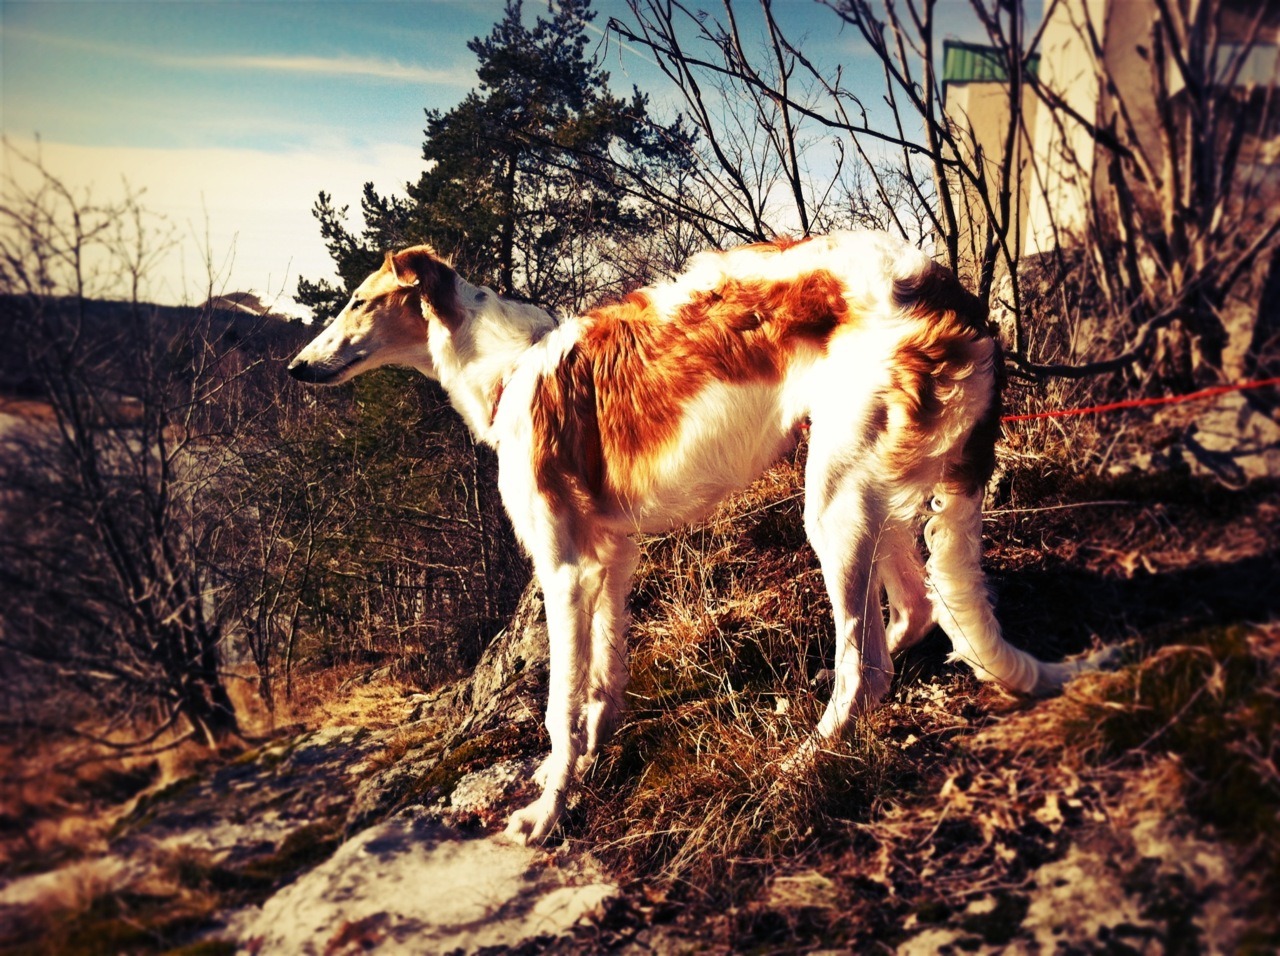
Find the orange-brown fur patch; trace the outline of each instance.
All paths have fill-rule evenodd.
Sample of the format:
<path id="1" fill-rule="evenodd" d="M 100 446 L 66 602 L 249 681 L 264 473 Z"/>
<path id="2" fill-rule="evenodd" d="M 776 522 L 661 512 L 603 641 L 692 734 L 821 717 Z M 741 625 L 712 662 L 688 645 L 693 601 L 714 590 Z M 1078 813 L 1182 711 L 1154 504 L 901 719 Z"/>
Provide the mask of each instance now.
<path id="1" fill-rule="evenodd" d="M 930 446 L 928 440 L 957 384 L 974 373 L 975 345 L 989 337 L 986 309 L 977 298 L 964 289 L 954 274 L 940 266 L 932 265 L 909 278 L 894 281 L 894 304 L 920 321 L 919 329 L 901 341 L 890 360 L 890 387 L 886 398 L 890 406 L 890 429 L 886 439 L 886 464 L 899 476 L 907 479 L 926 464 L 925 453 Z M 984 486 L 994 469 L 1000 414 L 999 389 L 996 381 L 987 411 L 967 436 L 959 458 L 949 462 L 945 477 L 949 490 L 969 495 Z M 998 349 L 995 359 L 998 374 Z"/>
<path id="2" fill-rule="evenodd" d="M 543 378 L 534 399 L 535 477 L 539 489 L 559 505 L 581 512 L 615 507 L 645 493 L 653 462 L 677 435 L 687 402 L 714 382 L 739 383 L 780 381 L 792 356 L 802 347 L 822 348 L 834 330 L 849 319 L 843 284 L 831 273 L 819 270 L 786 281 L 726 281 L 713 291 L 697 293 L 669 319 L 658 317 L 643 290 L 584 316 L 582 336 L 553 373 Z"/>
<path id="3" fill-rule="evenodd" d="M 532 412 L 532 427 L 535 440 L 534 477 L 539 491 L 556 504 L 557 510 L 568 510 L 577 514 L 588 514 L 595 511 L 604 489 L 604 466 L 597 409 L 596 374 L 590 355 L 576 344 L 564 357 L 551 374 L 542 377 L 534 397 Z"/>
<path id="4" fill-rule="evenodd" d="M 404 321 L 410 328 L 419 333 L 414 339 L 426 337 L 423 325 L 420 294 L 414 287 L 396 288 L 377 294 L 374 298 L 378 303 L 377 310 L 383 324 L 387 324 L 385 316 L 391 313 L 398 320 Z"/>

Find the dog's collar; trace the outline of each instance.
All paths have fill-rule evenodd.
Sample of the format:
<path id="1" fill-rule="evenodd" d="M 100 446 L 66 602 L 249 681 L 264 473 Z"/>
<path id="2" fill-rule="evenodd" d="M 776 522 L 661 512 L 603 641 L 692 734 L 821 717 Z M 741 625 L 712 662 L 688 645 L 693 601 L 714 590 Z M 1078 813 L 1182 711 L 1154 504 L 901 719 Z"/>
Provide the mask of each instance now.
<path id="1" fill-rule="evenodd" d="M 495 423 L 503 393 L 510 380 L 515 373 L 514 368 L 499 380 L 494 391 L 491 405 L 490 428 Z M 551 330 L 547 329 L 532 337 L 530 343 L 530 349 L 543 339 Z M 555 327 L 559 327 L 562 323 L 560 318 L 552 313 L 546 313 L 551 317 Z"/>
<path id="2" fill-rule="evenodd" d="M 500 402 L 509 377 L 504 377 L 499 380 L 493 395 L 490 420 L 490 428 L 495 424 Z"/>

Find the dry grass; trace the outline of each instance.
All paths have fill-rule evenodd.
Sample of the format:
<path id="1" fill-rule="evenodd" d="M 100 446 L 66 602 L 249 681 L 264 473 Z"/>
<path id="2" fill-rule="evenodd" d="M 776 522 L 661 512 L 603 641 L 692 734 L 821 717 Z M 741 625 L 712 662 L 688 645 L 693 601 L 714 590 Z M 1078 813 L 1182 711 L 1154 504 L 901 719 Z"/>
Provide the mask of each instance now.
<path id="1" fill-rule="evenodd" d="M 278 725 L 301 729 L 356 725 L 374 728 L 394 727 L 404 719 L 404 697 L 418 688 L 410 681 L 393 673 L 384 675 L 370 674 L 368 666 L 350 664 L 301 671 L 295 677 L 292 697 L 279 706 Z"/>
<path id="2" fill-rule="evenodd" d="M 1216 891 L 1218 907 L 1231 910 L 1240 928 L 1235 944 L 1243 951 L 1270 951 L 1280 939 L 1280 913 L 1275 906 L 1280 889 L 1280 700 L 1280 625 L 1234 624 L 1178 632 L 1177 642 L 1160 645 L 1157 633 L 1131 647 L 1129 664 L 1115 672 L 1090 675 L 1071 684 L 1062 696 L 976 733 L 966 747 L 975 771 L 966 782 L 965 800 L 973 816 L 994 820 L 1018 809 L 991 766 L 1013 757 L 1021 801 L 1031 801 L 1033 819 L 1052 827 L 1052 839 L 1087 840 L 1093 831 L 1180 833 L 1198 853 L 1231 861 L 1230 886 L 1188 885 L 1183 875 L 1168 885 L 1154 884 L 1155 896 L 1171 894 L 1169 919 L 1187 923 L 1181 929 L 1192 939 L 1201 931 L 1190 924 L 1199 907 Z M 1115 865 L 1139 883 L 1150 861 L 1121 839 Z"/>
<path id="3" fill-rule="evenodd" d="M 1102 675 L 1067 696 L 1057 740 L 1080 753 L 1091 763 L 1104 765 L 1149 755 L 1176 754 L 1185 772 L 1183 790 L 1195 815 L 1232 839 L 1255 848 L 1280 888 L 1280 701 L 1280 625 L 1230 626 L 1187 635 L 1184 643 L 1156 648 L 1120 673 Z"/>
<path id="4" fill-rule="evenodd" d="M 1181 756 L 1183 801 L 1168 793 L 1169 814 L 1190 813 L 1185 826 L 1227 836 L 1254 876 L 1239 894 L 1257 939 L 1272 933 L 1257 887 L 1280 884 L 1274 861 L 1274 677 L 1273 655 L 1257 642 L 1272 630 L 1239 629 L 1280 616 L 1280 597 L 1274 588 L 1280 505 L 1270 486 L 1235 492 L 1182 475 L 1110 474 L 1103 438 L 1068 437 L 1091 444 L 1090 467 L 1010 454 L 1002 497 L 988 515 L 988 562 L 1009 639 L 1048 659 L 1083 650 L 1096 640 L 1127 645 L 1130 665 L 1116 674 L 1077 683 L 1065 698 L 1042 703 L 1013 699 L 945 662 L 946 641 L 937 634 L 902 659 L 890 699 L 808 774 L 788 775 L 780 768 L 815 723 L 828 691 L 821 679 L 831 652 L 829 611 L 817 565 L 802 536 L 799 490 L 803 451 L 695 529 L 646 540 L 636 592 L 630 715 L 595 770 L 569 824 L 569 833 L 667 903 L 669 918 L 740 945 L 785 949 L 886 944 L 933 925 L 950 925 L 972 942 L 1002 946 L 1015 934 L 1028 908 L 1027 883 L 1034 873 L 1150 790 L 1146 768 L 1161 769 L 1170 749 Z M 1188 920 L 1199 905 L 1193 891 L 1163 888 Z M 1235 835 L 1217 815 L 1243 806 Z M 796 887 L 816 887 L 808 904 L 795 902 Z M 1120 836 L 1111 836 L 1114 854 L 1134 851 Z M 1133 886 L 1146 878 L 1134 859 Z"/>
<path id="5" fill-rule="evenodd" d="M 166 775 L 179 759 L 193 759 L 188 750 L 170 751 L 158 756 L 122 755 L 79 739 L 32 737 L 20 744 L 0 748 L 0 763 L 5 769 L 0 778 L 0 877 L 39 870 L 104 851 L 111 828 L 140 793 L 164 784 Z"/>
<path id="6" fill-rule="evenodd" d="M 1067 418 L 1044 418 L 1004 423 L 1000 459 L 1003 472 L 1054 475 L 1104 474 L 1109 466 L 1123 460 L 1131 442 L 1139 438 L 1138 433 L 1124 423 L 1092 416 L 1075 416 Z M 1061 379 L 1052 379 L 1032 386 L 1015 380 L 1004 392 L 1005 415 L 1034 414 L 1089 407 L 1111 400 L 1116 392 L 1095 380 L 1076 381 Z"/>
<path id="7" fill-rule="evenodd" d="M 818 707 L 803 707 L 782 715 L 762 707 L 760 699 L 723 696 L 637 718 L 622 746 L 611 754 L 590 797 L 589 828 L 596 849 L 634 876 L 656 877 L 660 883 L 677 884 L 706 904 L 733 903 L 755 889 L 782 860 L 801 858 L 851 821 L 867 819 L 899 778 L 908 772 L 900 753 L 870 720 L 860 724 L 846 741 L 819 756 L 816 766 L 792 771 L 783 766 L 818 715 Z"/>
<path id="8" fill-rule="evenodd" d="M 701 527 L 646 540 L 637 588 L 629 719 L 590 780 L 583 827 L 599 850 L 624 871 L 679 885 L 708 901 L 732 900 L 767 876 L 770 861 L 796 857 L 822 841 L 832 826 L 865 817 L 905 770 L 898 749 L 887 745 L 877 715 L 862 721 L 846 742 L 821 756 L 814 771 L 790 772 L 782 767 L 816 722 L 828 690 L 822 679 L 831 649 L 829 608 L 818 567 L 801 531 L 799 488 L 802 458 L 775 467 L 760 483 L 725 505 Z"/>
<path id="9" fill-rule="evenodd" d="M 387 739 L 385 747 L 369 757 L 365 763 L 366 773 L 375 774 L 397 765 L 413 752 L 430 747 L 439 750 L 441 745 L 441 731 L 435 727 L 423 728 L 420 724 L 399 730 Z"/>
<path id="10" fill-rule="evenodd" d="M 129 813 L 137 800 L 238 755 L 234 747 L 219 755 L 191 741 L 175 745 L 162 737 L 148 753 L 122 753 L 80 738 L 30 734 L 20 743 L 0 745 L 0 877 L 42 871 L 106 851 L 115 824 Z M 269 715 L 249 681 L 234 679 L 228 684 L 247 742 L 254 743 L 328 726 L 390 727 L 403 720 L 406 685 L 397 679 L 366 679 L 367 672 L 355 667 L 303 673 L 297 680 L 294 698 Z"/>
<path id="11" fill-rule="evenodd" d="M 5 770 L 0 779 L 0 878 L 40 872 L 107 852 L 116 825 L 132 812 L 138 801 L 192 775 L 208 771 L 232 753 L 218 754 L 189 741 L 152 753 L 121 753 L 77 739 L 32 738 L 24 748 L 6 748 L 0 755 Z"/>

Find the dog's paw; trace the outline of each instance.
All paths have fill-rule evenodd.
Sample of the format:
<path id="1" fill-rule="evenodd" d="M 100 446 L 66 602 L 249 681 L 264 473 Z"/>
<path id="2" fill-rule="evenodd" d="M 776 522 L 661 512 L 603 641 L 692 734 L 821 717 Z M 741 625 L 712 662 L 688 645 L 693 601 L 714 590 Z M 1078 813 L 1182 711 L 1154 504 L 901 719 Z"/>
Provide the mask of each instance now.
<path id="1" fill-rule="evenodd" d="M 1105 646 L 1059 662 L 1049 663 L 1041 662 L 1039 679 L 1031 694 L 1037 696 L 1045 696 L 1057 693 L 1072 679 L 1083 674 L 1114 670 L 1123 664 L 1125 654 L 1121 645 Z"/>
<path id="2" fill-rule="evenodd" d="M 780 782 L 785 779 L 806 776 L 811 772 L 816 762 L 820 747 L 820 740 L 814 736 L 810 736 L 799 745 L 796 750 L 782 762 L 779 768 Z"/>
<path id="3" fill-rule="evenodd" d="M 560 816 L 561 808 L 555 800 L 548 801 L 545 796 L 526 807 L 513 813 L 505 830 L 505 835 L 517 843 L 528 845 L 536 845 L 544 843 L 553 831 Z"/>
<path id="4" fill-rule="evenodd" d="M 1125 653 L 1122 645 L 1109 645 L 1099 647 L 1076 656 L 1071 657 L 1062 662 L 1067 678 L 1091 672 L 1115 670 L 1123 664 Z"/>
<path id="5" fill-rule="evenodd" d="M 1097 670 L 1108 671 L 1117 669 L 1123 665 L 1126 656 L 1124 645 L 1108 645 L 1090 653 L 1082 659 L 1084 666 L 1081 670 Z"/>

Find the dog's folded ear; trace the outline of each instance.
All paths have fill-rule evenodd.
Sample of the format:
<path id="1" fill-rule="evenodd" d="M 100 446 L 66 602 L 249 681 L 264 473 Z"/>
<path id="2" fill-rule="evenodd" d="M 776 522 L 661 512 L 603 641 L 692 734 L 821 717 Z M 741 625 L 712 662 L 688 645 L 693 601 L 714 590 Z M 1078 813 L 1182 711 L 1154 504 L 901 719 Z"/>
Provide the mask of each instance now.
<path id="1" fill-rule="evenodd" d="M 428 246 L 417 246 L 398 252 L 387 254 L 385 265 L 392 273 L 400 286 L 418 290 L 425 307 L 435 314 L 451 332 L 457 329 L 465 318 L 457 291 L 457 274 L 450 266 L 439 258 Z"/>

